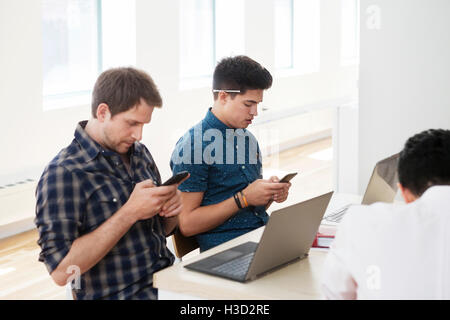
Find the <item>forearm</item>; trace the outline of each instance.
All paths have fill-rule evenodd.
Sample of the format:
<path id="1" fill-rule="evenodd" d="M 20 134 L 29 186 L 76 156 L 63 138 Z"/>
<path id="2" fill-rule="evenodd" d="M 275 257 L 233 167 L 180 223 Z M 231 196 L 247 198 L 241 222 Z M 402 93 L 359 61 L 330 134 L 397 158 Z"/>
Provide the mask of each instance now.
<path id="1" fill-rule="evenodd" d="M 79 268 L 81 274 L 85 273 L 99 262 L 117 243 L 131 227 L 137 221 L 132 216 L 127 206 L 125 205 L 95 230 L 75 240 L 72 245 L 68 253 L 51 275 L 56 283 L 60 285 L 65 285 L 70 274 L 65 273 L 70 266 L 75 266 Z"/>
<path id="2" fill-rule="evenodd" d="M 184 212 L 179 219 L 179 226 L 182 233 L 186 236 L 191 236 L 208 231 L 220 225 L 236 213 L 239 209 L 233 197 L 213 205 L 201 206 L 189 212 Z"/>

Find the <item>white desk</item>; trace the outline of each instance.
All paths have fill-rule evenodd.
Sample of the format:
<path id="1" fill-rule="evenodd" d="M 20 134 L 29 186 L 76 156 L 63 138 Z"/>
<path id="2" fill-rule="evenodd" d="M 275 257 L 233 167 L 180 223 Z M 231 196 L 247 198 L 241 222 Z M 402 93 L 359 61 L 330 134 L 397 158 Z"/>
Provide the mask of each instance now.
<path id="1" fill-rule="evenodd" d="M 214 254 L 223 250 L 247 241 L 253 241 L 258 242 L 265 227 L 262 227 L 198 255 L 169 267 L 154 274 L 154 286 L 159 289 L 159 299 L 166 299 L 174 298 L 179 299 L 247 299 L 251 300 L 266 299 L 296 299 L 321 299 L 320 282 L 323 264 L 327 253 L 326 250 L 312 248 L 307 258 L 295 262 L 250 282 L 242 283 L 213 276 L 189 270 L 183 267 L 184 265 Z M 334 210 L 351 201 L 357 203 L 362 200 L 360 196 L 343 195 L 335 194 L 330 201 L 329 210 Z"/>

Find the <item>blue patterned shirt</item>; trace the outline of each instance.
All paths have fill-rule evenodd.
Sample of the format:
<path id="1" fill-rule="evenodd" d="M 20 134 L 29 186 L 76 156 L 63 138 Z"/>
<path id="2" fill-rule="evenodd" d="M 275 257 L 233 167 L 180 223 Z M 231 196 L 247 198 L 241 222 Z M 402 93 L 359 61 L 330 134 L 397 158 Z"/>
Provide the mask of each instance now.
<path id="1" fill-rule="evenodd" d="M 39 261 L 44 262 L 49 272 L 53 272 L 69 251 L 73 242 L 78 238 L 93 231 L 108 219 L 126 203 L 132 192 L 136 183 L 151 178 L 161 183 L 160 175 L 151 155 L 145 146 L 136 142 L 130 150 L 130 174 L 119 154 L 104 149 L 87 135 L 84 129 L 87 121 L 79 123 L 75 132 L 75 137 L 71 144 L 57 155 L 44 170 L 37 187 L 36 194 L 37 201 L 35 223 L 39 232 L 38 244 L 41 248 Z M 157 215 L 150 219 L 137 221 L 103 259 L 80 277 L 80 289 L 75 291 L 77 299 L 157 299 L 157 291 L 152 285 L 153 273 L 172 264 L 175 258 L 166 246 L 166 237 L 163 225 L 163 218 Z"/>
<path id="2" fill-rule="evenodd" d="M 177 143 L 171 158 L 170 165 L 174 174 L 187 170 L 191 177 L 180 185 L 179 190 L 183 192 L 205 192 L 200 206 L 206 206 L 218 203 L 230 198 L 237 192 L 242 190 L 256 180 L 262 178 L 262 165 L 260 151 L 256 138 L 246 129 L 236 129 L 230 128 L 220 121 L 209 109 L 205 118 L 186 133 Z M 221 225 L 209 231 L 195 236 L 202 252 L 243 234 L 265 225 L 268 219 L 264 206 L 251 206 L 240 210 Z"/>

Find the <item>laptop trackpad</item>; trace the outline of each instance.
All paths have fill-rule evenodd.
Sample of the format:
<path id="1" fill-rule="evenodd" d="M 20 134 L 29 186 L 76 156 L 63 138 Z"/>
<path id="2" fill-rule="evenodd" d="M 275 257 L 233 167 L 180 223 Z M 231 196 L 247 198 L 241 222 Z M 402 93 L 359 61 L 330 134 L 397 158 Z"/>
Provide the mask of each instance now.
<path id="1" fill-rule="evenodd" d="M 223 264 L 223 263 L 234 259 L 240 256 L 245 255 L 256 250 L 258 243 L 252 242 L 248 242 L 226 250 L 209 257 L 202 259 L 195 264 L 200 264 L 201 266 L 207 268 L 211 268 Z"/>

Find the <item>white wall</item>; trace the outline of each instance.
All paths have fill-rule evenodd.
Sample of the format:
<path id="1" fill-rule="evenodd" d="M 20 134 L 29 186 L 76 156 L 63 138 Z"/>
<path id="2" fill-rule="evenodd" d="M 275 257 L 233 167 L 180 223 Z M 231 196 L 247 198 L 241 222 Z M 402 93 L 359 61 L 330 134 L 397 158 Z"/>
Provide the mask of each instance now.
<path id="1" fill-rule="evenodd" d="M 90 117 L 90 106 L 86 105 L 44 112 L 42 106 L 42 85 L 41 2 L 36 0 L 1 0 L 0 5 L 0 69 L 2 73 L 0 91 L 1 126 L 0 130 L 2 157 L 0 161 L 0 185 L 32 176 L 36 178 L 58 151 L 71 142 L 77 121 Z M 212 104 L 212 95 L 209 87 L 180 91 L 178 78 L 179 62 L 179 18 L 178 1 L 136 0 L 136 37 L 137 67 L 145 70 L 152 76 L 160 89 L 164 103 L 163 109 L 155 111 L 152 122 L 144 131 L 143 141 L 153 154 L 164 177 L 170 176 L 169 159 L 175 142 L 182 133 L 201 119 Z M 290 108 L 356 94 L 357 66 L 340 67 L 340 0 L 321 0 L 321 70 L 317 73 L 306 75 L 275 77 L 273 86 L 265 95 L 265 104 L 274 108 Z M 246 53 L 264 65 L 275 75 L 273 67 L 274 63 L 273 0 L 244 0 L 246 24 Z"/>
<path id="2" fill-rule="evenodd" d="M 359 113 L 359 187 L 361 193 L 365 189 L 371 172 L 376 161 L 401 150 L 406 139 L 416 133 L 429 128 L 450 128 L 450 38 L 450 0 L 361 0 L 361 31 Z M 369 18 L 369 26 L 376 26 L 373 20 L 374 16 L 366 13 L 368 6 L 380 12 L 380 29 L 368 29 L 366 23 Z"/>

